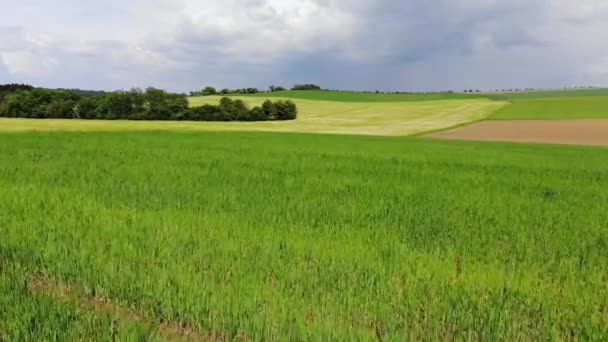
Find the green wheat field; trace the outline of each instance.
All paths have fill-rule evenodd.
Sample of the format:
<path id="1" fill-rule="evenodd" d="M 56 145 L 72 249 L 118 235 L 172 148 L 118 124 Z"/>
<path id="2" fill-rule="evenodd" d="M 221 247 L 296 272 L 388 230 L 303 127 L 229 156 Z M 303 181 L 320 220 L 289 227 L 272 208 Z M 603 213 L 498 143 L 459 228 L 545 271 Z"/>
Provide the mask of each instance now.
<path id="1" fill-rule="evenodd" d="M 524 144 L 439 141 L 418 138 L 255 132 L 149 132 L 50 132 L 0 133 L 0 341 L 46 340 L 314 340 L 485 340 L 606 340 L 608 336 L 608 148 Z"/>

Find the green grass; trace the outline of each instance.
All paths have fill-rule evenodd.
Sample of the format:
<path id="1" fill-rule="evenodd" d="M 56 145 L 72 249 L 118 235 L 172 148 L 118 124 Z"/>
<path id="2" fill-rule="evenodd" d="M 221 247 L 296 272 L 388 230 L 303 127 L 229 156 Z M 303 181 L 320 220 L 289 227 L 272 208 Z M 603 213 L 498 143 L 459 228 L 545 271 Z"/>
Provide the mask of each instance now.
<path id="1" fill-rule="evenodd" d="M 450 142 L 409 138 L 230 132 L 157 132 L 69 133 L 0 133 L 0 340 L 110 339 L 109 319 L 116 319 L 119 337 L 147 338 L 149 331 L 138 322 L 81 308 L 77 300 L 86 294 L 109 299 L 117 306 L 136 309 L 158 321 L 175 321 L 202 334 L 254 340 L 509 340 L 606 340 L 608 336 L 608 190 L 607 149 L 499 143 Z M 74 290 L 67 302 L 27 290 L 28 275 L 40 273 Z"/>
<path id="2" fill-rule="evenodd" d="M 603 118 L 608 118 L 608 96 L 595 96 L 591 97 L 572 97 L 554 98 L 532 99 L 523 99 L 513 100 L 511 105 L 502 108 L 490 115 L 489 119 L 500 120 L 526 119 L 535 120 L 558 119 L 580 119 Z"/>
<path id="3" fill-rule="evenodd" d="M 176 121 L 148 121 L 64 120 L 16 119 L 0 118 L 0 131 L 20 132 L 25 131 L 57 131 L 142 130 L 235 131 L 263 131 L 383 135 L 411 135 L 445 128 L 483 119 L 507 103 L 485 99 L 475 100 L 455 100 L 397 103 L 355 103 L 303 100 L 294 100 L 298 107 L 298 119 L 289 121 L 247 122 L 198 122 Z M 219 102 L 220 97 L 195 97 L 189 99 L 192 106 Z M 251 97 L 242 97 L 249 106 L 259 105 L 266 99 Z"/>
<path id="4" fill-rule="evenodd" d="M 249 97 L 264 97 L 285 98 L 322 101 L 355 102 L 407 102 L 430 101 L 448 100 L 471 99 L 483 98 L 485 95 L 475 94 L 453 93 L 446 92 L 428 93 L 396 94 L 382 94 L 348 91 L 281 91 L 283 92 L 262 93 L 247 96 Z"/>
<path id="5" fill-rule="evenodd" d="M 90 308 L 83 307 L 79 302 L 69 298 L 61 299 L 46 293 L 38 293 L 28 288 L 28 268 L 16 264 L 10 265 L 0 265 L 0 341 L 35 341 L 44 340 L 67 341 L 127 341 L 143 340 L 150 341 L 162 340 L 157 328 L 153 325 L 147 325 L 142 322 L 123 320 L 115 321 L 114 315 L 108 311 L 100 312 Z"/>
<path id="6" fill-rule="evenodd" d="M 553 98 L 568 97 L 606 96 L 608 96 L 608 88 L 594 88 L 592 89 L 571 89 L 563 90 L 559 89 L 553 90 L 540 90 L 512 92 L 486 93 L 482 95 L 492 99 L 501 100 L 528 99 Z"/>

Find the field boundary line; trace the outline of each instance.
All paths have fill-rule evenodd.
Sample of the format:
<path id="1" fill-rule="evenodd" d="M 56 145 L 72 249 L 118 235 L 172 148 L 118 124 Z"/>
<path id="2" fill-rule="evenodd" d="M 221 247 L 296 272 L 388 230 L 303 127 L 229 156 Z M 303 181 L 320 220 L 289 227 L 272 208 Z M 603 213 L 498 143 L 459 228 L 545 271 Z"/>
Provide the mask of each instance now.
<path id="1" fill-rule="evenodd" d="M 467 122 L 456 124 L 451 126 L 428 130 L 407 135 L 409 137 L 423 137 L 424 135 L 436 133 L 450 130 L 462 127 L 490 119 L 492 115 L 499 111 L 514 104 L 509 101 L 501 101 L 506 103 L 505 105 L 490 112 L 485 116 L 479 119 Z"/>

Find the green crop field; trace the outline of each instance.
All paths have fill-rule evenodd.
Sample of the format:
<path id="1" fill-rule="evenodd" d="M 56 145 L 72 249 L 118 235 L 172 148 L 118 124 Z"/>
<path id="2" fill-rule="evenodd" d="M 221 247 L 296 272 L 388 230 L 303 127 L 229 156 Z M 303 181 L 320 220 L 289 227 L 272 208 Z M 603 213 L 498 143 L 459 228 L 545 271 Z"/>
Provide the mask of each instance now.
<path id="1" fill-rule="evenodd" d="M 602 118 L 608 118 L 608 96 L 587 96 L 585 97 L 552 97 L 536 99 L 520 99 L 512 100 L 512 104 L 502 108 L 490 115 L 489 119 L 500 120 L 525 119 L 543 120 L 550 119 L 579 119 Z"/>
<path id="2" fill-rule="evenodd" d="M 324 133 L 362 134 L 371 135 L 410 135 L 428 131 L 433 131 L 480 120 L 509 103 L 482 99 L 405 102 L 347 102 L 291 99 L 296 103 L 298 110 L 298 119 L 294 121 L 280 122 L 235 123 L 222 124 L 222 127 L 233 128 L 246 128 L 252 130 L 266 130 L 270 131 Z M 191 105 L 195 106 L 207 103 L 217 104 L 221 98 L 215 96 L 190 98 Z M 281 98 L 249 97 L 238 97 L 250 106 L 260 106 L 266 99 L 277 100 Z"/>
<path id="3" fill-rule="evenodd" d="M 440 141 L 416 138 L 237 132 L 35 132 L 0 133 L 0 340 L 135 340 L 139 339 L 258 340 L 606 340 L 608 336 L 608 189 L 608 149 L 542 145 Z"/>
<path id="4" fill-rule="evenodd" d="M 446 100 L 473 99 L 484 98 L 485 96 L 481 94 L 476 94 L 454 93 L 449 92 L 427 93 L 392 94 L 356 92 L 352 91 L 312 91 L 285 91 L 269 93 L 260 93 L 246 96 L 253 97 L 263 97 L 285 98 L 324 101 L 353 102 L 407 102 L 430 101 Z"/>
<path id="5" fill-rule="evenodd" d="M 485 96 L 489 98 L 500 100 L 529 99 L 551 98 L 570 97 L 604 96 L 608 96 L 608 88 L 593 88 L 589 89 L 569 89 L 563 90 L 559 89 L 553 90 L 543 90 L 521 91 L 508 92 L 488 93 L 482 93 L 482 96 Z"/>
<path id="6" fill-rule="evenodd" d="M 178 130 L 203 131 L 207 130 L 226 131 L 236 130 L 243 131 L 264 131 L 385 135 L 409 135 L 441 129 L 482 119 L 508 103 L 485 99 L 455 100 L 397 103 L 393 102 L 383 103 L 355 103 L 303 100 L 294 100 L 298 107 L 298 119 L 291 121 L 242 122 L 208 122 L 162 121 L 82 120 L 51 120 L 0 118 L 0 131 L 20 132 L 27 131 L 49 131 L 62 130 L 66 131 L 161 130 Z M 221 97 L 190 97 L 191 105 L 195 106 L 207 103 L 217 104 Z M 249 106 L 261 105 L 266 98 L 242 97 Z"/>

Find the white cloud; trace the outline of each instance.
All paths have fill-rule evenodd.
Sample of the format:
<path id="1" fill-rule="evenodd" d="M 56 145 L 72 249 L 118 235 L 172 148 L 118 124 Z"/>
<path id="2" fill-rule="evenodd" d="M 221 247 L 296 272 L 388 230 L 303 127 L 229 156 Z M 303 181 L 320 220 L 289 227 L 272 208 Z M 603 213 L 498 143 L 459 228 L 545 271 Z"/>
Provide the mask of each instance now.
<path id="1" fill-rule="evenodd" d="M 57 59 L 49 57 L 38 56 L 31 52 L 27 51 L 16 51 L 12 52 L 4 52 L 0 53 L 0 56 L 9 74 L 13 75 L 17 75 L 21 74 L 29 76 L 44 76 L 52 74 L 55 70 L 59 63 Z"/>
<path id="2" fill-rule="evenodd" d="M 344 46 L 352 39 L 357 27 L 356 18 L 338 6 L 312 0 L 267 0 L 263 1 L 241 0 L 229 0 L 210 4 L 185 0 L 180 2 L 183 7 L 167 17 L 176 21 L 163 27 L 164 32 L 152 33 L 158 39 L 164 39 L 164 45 L 184 45 L 209 46 L 217 53 L 231 61 L 243 60 L 269 63 L 286 52 L 291 54 L 301 52 L 308 52 Z M 156 1 L 157 5 L 146 14 L 153 18 L 158 17 L 154 9 L 165 12 L 164 1 Z"/>
<path id="3" fill-rule="evenodd" d="M 603 60 L 597 63 L 592 65 L 589 67 L 587 77 L 592 81 L 592 85 L 608 84 L 608 58 L 604 58 Z"/>

